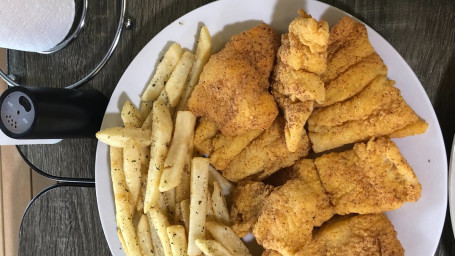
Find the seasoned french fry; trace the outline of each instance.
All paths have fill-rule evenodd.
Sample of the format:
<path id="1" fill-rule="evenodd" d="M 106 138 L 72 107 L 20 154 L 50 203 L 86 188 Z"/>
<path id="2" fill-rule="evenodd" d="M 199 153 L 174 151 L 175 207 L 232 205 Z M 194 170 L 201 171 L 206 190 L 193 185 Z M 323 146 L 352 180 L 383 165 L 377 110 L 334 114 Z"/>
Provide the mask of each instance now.
<path id="1" fill-rule="evenodd" d="M 150 217 L 149 215 L 149 213 L 147 214 L 151 237 L 152 237 L 152 241 L 154 249 L 155 249 L 154 252 L 156 256 L 164 256 L 164 251 L 157 231 L 154 227 Z"/>
<path id="2" fill-rule="evenodd" d="M 185 232 L 185 228 L 183 226 L 179 225 L 175 225 L 167 227 L 167 232 L 170 243 L 173 256 L 186 256 L 187 254 L 187 244 Z"/>
<path id="3" fill-rule="evenodd" d="M 171 249 L 169 240 L 166 229 L 170 226 L 167 218 L 159 209 L 155 208 L 151 208 L 149 211 L 149 218 L 153 226 L 157 232 L 159 239 L 160 239 L 163 250 L 165 256 L 172 256 L 172 251 Z"/>
<path id="4" fill-rule="evenodd" d="M 121 231 L 126 247 L 125 251 L 129 253 L 128 255 L 141 255 L 141 250 L 139 247 L 135 229 L 132 220 L 131 207 L 128 199 L 129 195 L 126 184 L 124 171 L 123 170 L 123 149 L 119 148 L 111 147 L 110 149 L 111 171 L 111 175 L 113 186 L 117 225 Z"/>
<path id="5" fill-rule="evenodd" d="M 122 247 L 125 252 L 126 255 L 129 256 L 129 254 L 127 250 L 126 244 L 120 229 L 117 229 L 118 234 L 120 242 L 121 242 Z"/>
<path id="6" fill-rule="evenodd" d="M 212 201 L 212 207 L 214 212 L 214 216 L 217 222 L 221 223 L 225 225 L 229 225 L 230 223 L 229 217 L 229 213 L 224 195 L 222 189 L 220 185 L 217 181 L 214 181 L 213 184 L 214 190 L 213 188 Z"/>
<path id="7" fill-rule="evenodd" d="M 205 227 L 206 219 L 207 201 L 208 181 L 209 165 L 210 167 L 209 160 L 206 158 L 197 157 L 192 159 L 191 178 L 191 187 L 190 210 L 190 214 L 188 242 L 188 256 L 197 255 L 201 253 L 201 250 L 196 246 L 195 239 L 205 239 Z"/>
<path id="8" fill-rule="evenodd" d="M 121 111 L 121 118 L 123 122 L 125 127 L 130 128 L 138 128 L 142 126 L 143 120 L 141 114 L 137 108 L 128 100 L 124 103 L 124 104 Z"/>
<path id="9" fill-rule="evenodd" d="M 210 240 L 198 239 L 194 242 L 200 250 L 207 256 L 235 256 L 232 254 L 218 242 L 214 240 Z"/>
<path id="10" fill-rule="evenodd" d="M 211 235 L 227 249 L 233 255 L 252 256 L 248 249 L 242 241 L 233 231 L 229 226 L 226 226 L 213 221 L 208 221 L 206 226 Z"/>
<path id="11" fill-rule="evenodd" d="M 124 148 L 123 159 L 124 168 L 126 185 L 128 190 L 129 196 L 129 202 L 136 210 L 136 205 L 139 195 L 141 187 L 141 176 L 140 149 L 140 145 L 134 140 L 132 139 L 127 141 Z"/>
<path id="12" fill-rule="evenodd" d="M 166 203 L 167 212 L 168 212 L 167 216 L 169 220 L 174 220 L 175 218 L 175 189 L 171 189 L 163 193 Z"/>
<path id="13" fill-rule="evenodd" d="M 146 215 L 142 215 L 139 220 L 137 228 L 137 236 L 139 241 L 139 245 L 141 249 L 144 256 L 154 256 L 154 249 L 151 235 L 150 233 L 150 229 L 148 221 Z"/>
<path id="14" fill-rule="evenodd" d="M 143 146 L 149 146 L 151 143 L 151 130 L 147 129 L 135 128 L 111 127 L 113 128 L 107 128 L 103 130 L 96 133 L 96 138 L 106 144 L 110 146 L 123 148 L 126 143 L 130 139 L 134 139 Z"/>
<path id="15" fill-rule="evenodd" d="M 212 198 L 211 194 L 209 190 L 207 190 L 207 201 L 206 220 L 209 221 L 209 220 L 211 221 L 215 220 L 215 217 L 214 210 L 212 206 Z"/>
<path id="16" fill-rule="evenodd" d="M 180 203 L 180 209 L 183 221 L 185 226 L 185 229 L 188 233 L 189 228 L 190 210 L 190 200 L 188 199 L 184 200 Z"/>
<path id="17" fill-rule="evenodd" d="M 190 160 L 185 162 L 184 170 L 182 174 L 180 183 L 179 184 L 175 189 L 176 189 L 176 203 L 178 204 L 182 201 L 190 198 L 190 170 L 191 158 L 188 159 Z"/>
<path id="18" fill-rule="evenodd" d="M 159 188 L 161 192 L 167 191 L 176 187 L 177 187 L 180 182 L 182 174 L 184 170 L 185 162 L 189 149 L 188 149 L 190 142 L 193 138 L 194 134 L 194 127 L 196 118 L 192 112 L 188 111 L 181 111 L 177 113 L 175 125 L 175 129 L 172 141 L 164 164 L 164 170 L 161 179 Z"/>
<path id="19" fill-rule="evenodd" d="M 151 111 L 153 105 L 153 101 L 141 101 L 139 106 L 139 110 L 142 120 L 145 120 L 148 116 Z"/>
<path id="20" fill-rule="evenodd" d="M 171 140 L 172 132 L 172 120 L 168 109 L 161 101 L 156 101 L 153 105 L 152 111 L 153 121 L 152 132 L 150 137 L 153 142 L 151 146 L 149 167 L 146 190 L 144 201 L 144 213 L 146 213 L 152 206 L 157 204 L 160 195 L 159 188 L 159 183 L 166 154 L 168 150 L 167 146 Z"/>
<path id="21" fill-rule="evenodd" d="M 194 64 L 191 71 L 188 84 L 181 96 L 181 99 L 179 103 L 178 109 L 179 111 L 187 109 L 187 103 L 189 99 L 194 88 L 199 81 L 199 77 L 202 72 L 203 68 L 210 58 L 212 46 L 212 40 L 209 32 L 206 26 L 202 26 L 200 32 L 198 43 L 196 51 Z"/>
<path id="22" fill-rule="evenodd" d="M 232 193 L 234 187 L 231 182 L 230 182 L 221 175 L 216 169 L 211 166 L 210 165 L 209 172 L 209 184 L 213 184 L 214 181 L 217 181 L 221 187 L 223 192 L 223 194 L 226 198 L 227 197 Z"/>
<path id="23" fill-rule="evenodd" d="M 150 111 L 146 118 L 145 118 L 141 128 L 146 129 L 150 129 L 150 130 L 152 129 L 153 121 L 153 113 L 154 112 Z"/>
<path id="24" fill-rule="evenodd" d="M 141 98 L 142 101 L 152 101 L 157 99 L 162 90 L 179 60 L 182 54 L 182 50 L 180 45 L 174 42 L 169 48 L 158 65 L 155 73 L 151 79 L 146 89 Z"/>
<path id="25" fill-rule="evenodd" d="M 180 99 L 183 90 L 186 84 L 188 76 L 190 72 L 194 62 L 194 54 L 189 51 L 185 51 L 180 59 L 166 84 L 165 89 L 167 93 L 171 107 L 176 107 Z"/>

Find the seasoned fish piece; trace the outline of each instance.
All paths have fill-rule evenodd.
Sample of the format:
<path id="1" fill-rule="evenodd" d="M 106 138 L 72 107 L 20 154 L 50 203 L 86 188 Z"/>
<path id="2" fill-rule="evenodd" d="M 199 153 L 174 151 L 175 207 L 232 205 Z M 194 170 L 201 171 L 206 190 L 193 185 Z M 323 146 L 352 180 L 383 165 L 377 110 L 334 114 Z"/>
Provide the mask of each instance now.
<path id="1" fill-rule="evenodd" d="M 397 238 L 397 233 L 392 224 L 382 212 L 378 214 L 356 215 L 336 216 L 323 225 L 313 236 L 313 240 L 300 251 L 296 253 L 296 256 L 321 256 L 338 255 L 361 256 L 395 256 L 404 255 L 404 250 L 400 242 Z"/>
<path id="2" fill-rule="evenodd" d="M 406 202 L 415 202 L 421 197 L 421 186 L 411 167 L 406 161 L 395 144 L 391 141 L 382 137 L 365 143 L 359 143 L 354 145 L 354 149 L 338 153 L 333 153 L 327 154 L 315 159 L 315 164 L 319 173 L 320 178 L 324 187 L 329 194 L 331 201 L 335 207 L 336 213 L 342 215 L 352 213 L 358 213 L 362 214 L 371 213 L 377 213 L 397 209 Z"/>
<path id="3" fill-rule="evenodd" d="M 297 167 L 302 169 L 298 178 L 289 181 L 282 186 L 274 190 L 265 201 L 260 215 L 258 221 L 254 227 L 253 232 L 257 240 L 265 249 L 276 251 L 283 255 L 293 255 L 311 240 L 313 228 L 322 224 L 333 216 L 334 210 L 329 198 L 321 184 L 315 167 L 311 160 L 309 161 L 299 162 Z"/>
<path id="4" fill-rule="evenodd" d="M 351 66 L 374 53 L 374 49 L 370 43 L 368 38 L 368 34 L 365 25 L 355 22 L 351 17 L 343 17 L 332 29 L 330 33 L 329 44 L 327 51 L 327 68 L 321 76 L 324 83 L 329 82 L 337 77 Z"/>
<path id="5" fill-rule="evenodd" d="M 358 93 L 366 87 L 375 78 L 379 76 L 387 76 L 387 68 L 377 53 L 374 53 L 350 67 L 333 80 L 329 82 L 325 85 L 325 99 L 321 106 L 328 106 L 347 99 Z"/>
<path id="6" fill-rule="evenodd" d="M 231 227 L 238 237 L 245 237 L 252 229 L 255 224 L 256 223 L 265 200 L 273 190 L 275 188 L 262 182 L 246 181 L 238 183 L 233 193 L 233 198 L 232 205 L 230 209 L 230 218 L 233 225 Z"/>
<path id="7" fill-rule="evenodd" d="M 282 168 L 293 165 L 295 161 L 308 154 L 310 147 L 308 136 L 304 134 L 301 139 L 295 152 L 291 152 L 287 149 L 284 132 L 285 123 L 283 118 L 279 116 L 275 121 L 270 128 L 265 131 L 244 149 L 230 163 L 226 169 L 222 170 L 223 176 L 228 180 L 236 182 L 247 179 L 254 180 L 262 180 L 269 176 L 273 173 Z"/>
<path id="8" fill-rule="evenodd" d="M 267 24 L 262 24 L 236 35 L 235 34 L 221 51 L 211 56 L 202 73 L 188 103 L 188 107 L 196 116 L 204 116 L 215 123 L 224 135 L 229 136 L 239 135 L 253 129 L 268 129 L 278 114 L 278 109 L 273 97 L 269 92 L 269 77 L 273 68 L 279 42 L 276 33 Z"/>
<path id="9" fill-rule="evenodd" d="M 210 157 L 210 161 L 213 166 L 218 170 L 224 170 L 235 157 L 257 137 L 264 131 L 262 130 L 250 130 L 245 133 L 241 135 L 233 136 L 226 136 L 220 133 L 212 140 L 213 152 Z"/>
<path id="10" fill-rule="evenodd" d="M 218 128 L 217 130 L 216 124 L 204 117 L 203 117 L 199 119 L 198 124 L 196 128 L 193 141 L 194 147 L 196 150 L 200 155 L 205 155 L 209 156 L 211 153 L 213 149 L 212 140 L 219 132 Z"/>

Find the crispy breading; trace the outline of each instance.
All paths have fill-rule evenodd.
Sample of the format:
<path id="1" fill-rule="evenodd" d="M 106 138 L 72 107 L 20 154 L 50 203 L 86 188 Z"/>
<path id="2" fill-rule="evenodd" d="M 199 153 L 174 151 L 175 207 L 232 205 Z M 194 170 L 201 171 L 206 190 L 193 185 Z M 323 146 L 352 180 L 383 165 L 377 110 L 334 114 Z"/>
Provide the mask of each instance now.
<path id="1" fill-rule="evenodd" d="M 346 101 L 335 104 L 326 108 L 320 109 L 310 116 L 309 121 L 309 135 L 314 152 L 320 152 L 339 147 L 343 145 L 367 140 L 372 137 L 384 136 L 394 132 L 403 128 L 410 124 L 417 122 L 420 119 L 404 100 L 399 92 L 399 90 L 392 86 L 392 82 L 384 77 L 380 77 L 375 79 L 378 83 L 373 82 L 361 93 Z M 379 92 L 381 88 L 385 88 L 383 92 Z"/>
<path id="2" fill-rule="evenodd" d="M 360 214 L 373 213 L 377 213 L 396 209 L 406 202 L 415 202 L 420 198 L 421 192 L 421 186 L 411 167 L 406 161 L 395 144 L 391 141 L 385 138 L 381 137 L 368 142 L 355 144 L 353 149 L 338 153 L 332 153 L 324 155 L 315 159 L 315 164 L 319 173 L 320 178 L 324 187 L 329 194 L 337 214 L 362 213 Z"/>
<path id="3" fill-rule="evenodd" d="M 282 45 L 278 52 L 279 59 L 295 70 L 301 70 L 303 69 L 316 74 L 320 74 L 324 72 L 326 68 L 326 51 L 329 39 L 329 27 L 327 21 L 317 21 L 303 11 L 303 10 L 299 10 L 300 16 L 292 21 L 289 26 L 289 33 L 282 36 Z"/>
<path id="4" fill-rule="evenodd" d="M 380 57 L 377 53 L 374 53 L 362 59 L 357 63 L 351 66 L 337 77 L 325 85 L 325 99 L 321 106 L 328 106 L 347 99 L 363 90 L 373 79 L 379 76 L 387 76 L 387 68 Z"/>
<path id="5" fill-rule="evenodd" d="M 308 120 L 308 130 L 312 132 L 330 132 L 330 128 L 337 126 L 349 121 L 360 120 L 364 120 L 378 113 L 379 111 L 398 107 L 404 101 L 400 94 L 400 90 L 393 86 L 396 81 L 389 80 L 384 76 L 380 76 L 373 80 L 363 91 L 347 100 L 327 107 L 314 110 Z"/>
<path id="6" fill-rule="evenodd" d="M 188 103 L 188 107 L 196 116 L 204 116 L 215 123 L 224 135 L 231 136 L 239 135 L 253 129 L 267 129 L 273 122 L 278 113 L 278 109 L 272 95 L 268 92 L 269 82 L 269 77 L 274 65 L 276 53 L 279 42 L 276 33 L 267 24 L 262 24 L 234 36 L 219 53 L 213 54 L 204 69 Z"/>
<path id="7" fill-rule="evenodd" d="M 269 176 L 273 173 L 282 168 L 293 165 L 295 161 L 308 154 L 310 147 L 308 136 L 304 133 L 295 152 L 291 152 L 287 149 L 284 132 L 285 122 L 283 118 L 280 115 L 275 121 L 270 128 L 266 130 L 236 156 L 230 163 L 226 169 L 222 170 L 223 176 L 229 180 L 236 182 L 247 179 L 254 180 L 262 180 Z"/>
<path id="8" fill-rule="evenodd" d="M 198 124 L 196 128 L 193 141 L 194 147 L 199 154 L 202 155 L 210 155 L 213 149 L 212 140 L 219 132 L 217 128 L 215 123 L 211 121 L 204 117 L 202 117 L 198 120 Z"/>
<path id="9" fill-rule="evenodd" d="M 280 93 L 289 97 L 294 101 L 305 101 L 314 100 L 319 103 L 324 102 L 325 97 L 325 93 L 324 84 L 321 80 L 318 75 L 304 70 L 295 70 L 278 60 L 275 66 L 273 76 L 274 80 L 272 84 L 272 88 Z"/>
<path id="10" fill-rule="evenodd" d="M 330 31 L 329 45 L 327 49 L 327 68 L 321 77 L 324 82 L 329 82 L 337 77 L 351 66 L 360 61 L 364 58 L 374 53 L 374 49 L 370 43 L 368 38 L 368 34 L 365 25 L 355 22 L 351 17 L 343 17 Z"/>
<path id="11" fill-rule="evenodd" d="M 304 161 L 298 163 L 296 168 L 302 169 L 298 178 L 289 181 L 282 186 L 274 190 L 265 201 L 260 215 L 258 221 L 254 227 L 253 232 L 257 240 L 265 249 L 276 251 L 283 255 L 293 255 L 306 244 L 311 240 L 313 228 L 319 226 L 334 215 L 334 209 L 330 202 L 329 197 L 322 186 L 317 172 L 312 161 Z"/>
<path id="12" fill-rule="evenodd" d="M 282 255 L 278 252 L 271 250 L 265 250 L 264 252 L 263 250 L 262 256 L 280 256 Z"/>
<path id="13" fill-rule="evenodd" d="M 237 155 L 252 141 L 261 134 L 265 130 L 250 130 L 245 133 L 241 135 L 233 136 L 226 136 L 220 133 L 212 140 L 213 152 L 210 157 L 210 161 L 213 166 L 218 170 L 224 170 L 234 158 Z"/>
<path id="14" fill-rule="evenodd" d="M 404 250 L 400 242 L 397 238 L 397 233 L 392 224 L 382 212 L 378 214 L 356 215 L 336 216 L 323 225 L 318 231 L 316 231 L 311 242 L 295 255 L 298 256 L 321 256 L 338 255 L 361 256 L 395 256 L 404 255 Z"/>
<path id="15" fill-rule="evenodd" d="M 308 118 L 313 111 L 314 101 L 311 100 L 302 102 L 300 101 L 292 102 L 291 99 L 283 95 L 276 91 L 272 91 L 272 95 L 273 94 L 280 108 L 283 112 L 286 122 L 284 134 L 285 134 L 286 144 L 289 151 L 294 152 L 296 151 L 300 141 L 302 137 L 306 132 L 304 126 Z"/>
<path id="16" fill-rule="evenodd" d="M 428 127 L 428 123 L 420 117 L 417 121 L 408 125 L 403 128 L 393 132 L 391 134 L 387 135 L 392 138 L 400 138 L 413 135 L 425 133 Z"/>
<path id="17" fill-rule="evenodd" d="M 274 187 L 265 184 L 261 182 L 247 181 L 243 181 L 238 183 L 234 190 L 232 204 L 230 210 L 230 217 L 232 224 L 232 230 L 235 232 L 237 236 L 242 237 L 246 236 L 252 229 L 258 218 L 263 205 L 264 201 L 269 195 L 273 191 Z"/>
<path id="18" fill-rule="evenodd" d="M 273 186 L 280 186 L 284 185 L 287 181 L 298 178 L 303 178 L 305 181 L 305 175 L 311 172 L 312 174 L 316 173 L 311 170 L 315 168 L 314 159 L 302 159 L 297 161 L 294 165 L 280 170 L 267 178 L 264 182 Z M 317 180 L 315 178 L 319 179 L 318 177 L 313 177 L 313 181 Z"/>

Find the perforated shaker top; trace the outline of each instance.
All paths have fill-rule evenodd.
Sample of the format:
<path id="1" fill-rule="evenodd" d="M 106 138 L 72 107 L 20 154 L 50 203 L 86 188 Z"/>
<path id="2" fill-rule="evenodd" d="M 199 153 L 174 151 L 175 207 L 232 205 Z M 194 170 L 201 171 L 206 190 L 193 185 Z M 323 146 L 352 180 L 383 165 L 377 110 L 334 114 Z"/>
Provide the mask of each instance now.
<path id="1" fill-rule="evenodd" d="M 35 109 L 32 100 L 24 93 L 19 91 L 15 91 L 10 94 L 6 96 L 5 100 L 1 103 L 1 120 L 4 126 L 11 132 L 15 134 L 21 134 L 27 131 L 33 124 L 35 117 Z"/>

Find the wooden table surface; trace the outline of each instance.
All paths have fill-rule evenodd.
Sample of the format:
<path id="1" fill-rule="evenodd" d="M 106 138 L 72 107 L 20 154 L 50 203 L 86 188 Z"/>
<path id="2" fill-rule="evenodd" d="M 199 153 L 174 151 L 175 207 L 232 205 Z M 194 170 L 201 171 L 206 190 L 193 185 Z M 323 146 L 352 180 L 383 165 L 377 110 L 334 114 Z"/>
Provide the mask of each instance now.
<path id="1" fill-rule="evenodd" d="M 323 0 L 355 16 L 373 28 L 395 47 L 415 72 L 425 89 L 434 107 L 441 126 L 447 151 L 449 154 L 455 128 L 455 0 L 399 0 L 370 0 L 366 1 L 332 0 Z M 102 235 L 102 229 L 96 211 L 96 200 L 94 189 L 85 187 L 81 188 L 64 186 L 53 189 L 45 193 L 31 204 L 25 215 L 20 232 L 20 255 L 108 255 L 109 251 Z M 99 0 L 89 2 L 89 16 L 87 26 L 76 42 L 57 53 L 49 56 L 15 51 L 8 51 L 9 72 L 17 75 L 23 85 L 58 87 L 74 82 L 91 69 L 101 59 L 115 32 L 119 10 L 118 1 Z M 136 0 L 127 2 L 127 16 L 132 18 L 134 25 L 133 29 L 124 31 L 114 55 L 103 70 L 84 87 L 99 90 L 109 97 L 121 76 L 129 64 L 146 43 L 168 24 L 184 14 L 210 1 L 206 0 L 180 1 L 174 0 Z M 96 144 L 96 139 L 72 139 L 53 145 L 39 145 L 19 146 L 18 149 L 30 164 L 51 176 L 79 179 L 86 182 L 93 181 Z M 447 209 L 446 221 L 438 249 L 435 255 L 455 255 L 455 242 Z M 66 242 L 55 251 L 62 238 Z M 36 247 L 40 244 L 55 245 Z M 44 225 L 35 225 L 41 220 Z M 71 228 L 61 226 L 71 224 Z"/>

